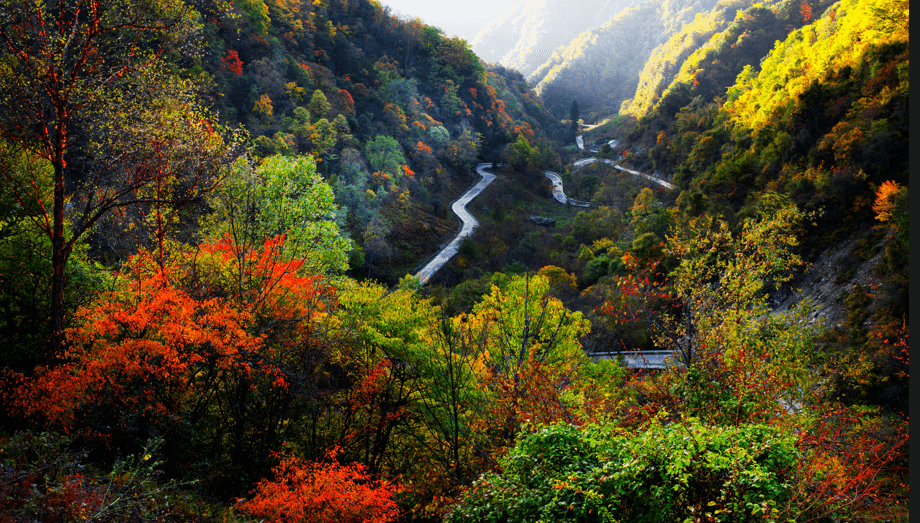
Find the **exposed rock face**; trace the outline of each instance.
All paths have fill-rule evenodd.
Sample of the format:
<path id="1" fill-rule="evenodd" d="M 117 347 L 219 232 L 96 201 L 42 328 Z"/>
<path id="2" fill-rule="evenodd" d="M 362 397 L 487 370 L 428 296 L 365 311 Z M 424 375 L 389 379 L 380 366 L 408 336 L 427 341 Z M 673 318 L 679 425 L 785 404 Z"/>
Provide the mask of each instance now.
<path id="1" fill-rule="evenodd" d="M 853 235 L 850 239 L 823 253 L 810 265 L 803 277 L 796 282 L 794 290 L 785 289 L 774 294 L 771 301 L 775 312 L 782 312 L 805 298 L 811 299 L 814 305 L 811 316 L 812 323 L 827 328 L 841 328 L 846 321 L 848 312 L 845 300 L 859 286 L 865 291 L 871 291 L 880 285 L 880 280 L 874 272 L 882 257 L 884 250 L 879 250 L 871 259 L 863 259 L 857 254 L 858 244 L 870 237 L 867 229 Z M 871 307 L 877 306 L 874 299 Z"/>
<path id="2" fill-rule="evenodd" d="M 548 217 L 536 216 L 529 216 L 529 221 L 537 225 L 549 227 L 555 227 L 556 223 L 556 220 Z"/>

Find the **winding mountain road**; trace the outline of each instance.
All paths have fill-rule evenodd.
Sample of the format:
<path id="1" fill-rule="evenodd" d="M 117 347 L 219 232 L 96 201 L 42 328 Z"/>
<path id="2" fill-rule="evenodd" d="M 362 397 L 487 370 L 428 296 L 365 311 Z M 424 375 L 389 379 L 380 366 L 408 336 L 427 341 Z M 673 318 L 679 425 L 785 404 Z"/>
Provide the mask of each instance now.
<path id="1" fill-rule="evenodd" d="M 645 178 L 652 182 L 668 189 L 675 189 L 676 186 L 657 177 L 622 167 L 612 160 L 593 157 L 576 161 L 572 164 L 577 168 L 583 167 L 592 163 L 601 162 L 610 165 L 619 170 L 636 176 Z"/>
<path id="2" fill-rule="evenodd" d="M 579 207 L 590 207 L 590 203 L 576 200 L 568 198 L 564 193 L 562 180 L 559 174 L 551 171 L 544 171 L 545 176 L 550 179 L 553 185 L 553 196 L 556 201 L 564 205 L 567 204 Z"/>
<path id="3" fill-rule="evenodd" d="M 423 285 L 458 252 L 462 240 L 472 235 L 479 223 L 473 215 L 466 210 L 466 205 L 479 195 L 495 178 L 494 174 L 484 171 L 493 164 L 483 163 L 477 166 L 477 173 L 481 176 L 481 180 L 451 204 L 451 209 L 463 223 L 457 236 L 414 275 Z M 596 358 L 614 358 L 621 355 L 624 359 L 624 363 L 627 368 L 662 369 L 675 364 L 677 354 L 667 351 L 629 351 L 614 353 L 600 353 L 591 355 Z M 544 171 L 545 176 L 552 181 L 554 198 L 559 203 L 582 207 L 590 207 L 589 203 L 570 199 L 566 197 L 563 191 L 563 183 L 559 174 L 551 171 Z M 620 168 L 625 171 L 652 179 L 672 188 L 673 186 L 650 176 Z M 581 160 L 581 165 L 592 163 Z"/>
<path id="4" fill-rule="evenodd" d="M 445 264 L 458 252 L 461 241 L 471 235 L 480 223 L 466 209 L 466 205 L 476 197 L 495 179 L 495 175 L 487 172 L 483 169 L 491 166 L 491 163 L 482 163 L 477 166 L 477 172 L 483 178 L 465 193 L 451 205 L 451 209 L 460 219 L 462 223 L 461 229 L 448 245 L 444 248 L 420 270 L 414 275 L 424 284 Z"/>
<path id="5" fill-rule="evenodd" d="M 476 170 L 481 177 L 480 181 L 467 191 L 451 205 L 451 209 L 463 223 L 457 235 L 421 269 L 415 275 L 423 285 L 458 252 L 461 241 L 471 235 L 480 224 L 466 209 L 466 205 L 479 195 L 495 178 L 494 174 L 484 171 L 493 164 L 483 163 L 477 166 Z M 590 203 L 569 198 L 565 194 L 563 188 L 563 182 L 559 174 L 551 171 L 544 171 L 545 176 L 553 183 L 553 197 L 560 204 L 586 208 L 590 207 Z M 573 165 L 577 168 L 597 162 L 602 162 L 611 165 L 617 169 L 639 177 L 643 177 L 668 189 L 675 189 L 674 185 L 653 176 L 623 168 L 611 160 L 594 158 L 589 158 L 576 161 Z M 583 143 L 579 143 L 579 147 L 583 147 Z"/>

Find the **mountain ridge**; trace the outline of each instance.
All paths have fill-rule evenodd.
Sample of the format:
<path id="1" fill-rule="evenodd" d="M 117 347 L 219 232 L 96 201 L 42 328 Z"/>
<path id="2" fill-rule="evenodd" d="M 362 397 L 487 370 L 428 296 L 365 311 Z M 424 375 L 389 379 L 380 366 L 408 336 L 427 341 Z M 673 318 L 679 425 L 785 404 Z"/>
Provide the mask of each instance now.
<path id="1" fill-rule="evenodd" d="M 604 0 L 598 3 L 587 0 L 527 0 L 510 9 L 482 28 L 470 42 L 473 48 L 482 59 L 519 70 L 525 77 L 530 75 L 558 49 L 580 33 L 603 24 L 622 10 L 636 4 L 638 0 Z"/>

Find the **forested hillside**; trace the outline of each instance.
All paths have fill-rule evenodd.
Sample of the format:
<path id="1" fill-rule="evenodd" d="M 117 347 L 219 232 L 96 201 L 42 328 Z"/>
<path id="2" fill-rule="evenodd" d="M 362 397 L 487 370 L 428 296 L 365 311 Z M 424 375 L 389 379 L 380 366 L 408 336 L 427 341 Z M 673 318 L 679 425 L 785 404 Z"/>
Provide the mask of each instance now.
<path id="1" fill-rule="evenodd" d="M 441 521 L 909 521 L 909 6 L 906 0 L 868 0 L 638 4 L 554 57 L 537 95 L 518 70 L 485 63 L 463 42 L 369 0 L 62 0 L 56 3 L 0 1 L 0 521 L 430 522 Z M 480 227 L 427 285 L 409 275 L 457 230 L 449 204 L 474 182 L 478 163 L 491 163 L 495 180 L 469 207 Z M 595 154 L 569 145 L 582 116 L 612 119 L 582 135 Z M 555 200 L 545 169 L 557 171 L 575 206 Z M 663 369 L 641 361 L 650 351 L 663 352 Z"/>
<path id="2" fill-rule="evenodd" d="M 769 5 L 761 4 L 751 10 L 753 2 L 719 2 L 714 9 L 695 19 L 673 34 L 667 43 L 659 47 L 644 67 L 638 88 L 622 112 L 633 115 L 644 115 L 680 75 L 679 85 L 702 81 L 716 84 L 703 94 L 711 98 L 720 94 L 720 90 L 731 84 L 743 66 L 756 64 L 769 50 L 777 40 L 782 40 L 791 29 L 808 21 L 802 17 L 794 2 L 786 2 L 777 10 L 768 9 Z M 703 74 L 695 78 L 699 70 L 712 69 L 715 62 L 718 70 L 708 72 L 708 76 L 717 75 L 712 80 Z"/>
<path id="3" fill-rule="evenodd" d="M 710 0 L 670 0 L 665 2 L 651 1 L 642 2 L 621 11 L 606 23 L 583 33 L 555 51 L 552 56 L 538 67 L 529 78 L 548 105 L 557 115 L 564 115 L 573 99 L 577 101 L 584 112 L 594 112 L 600 109 L 618 109 L 621 102 L 632 96 L 639 81 L 639 75 L 653 51 L 698 14 L 706 13 L 716 3 Z"/>
<path id="4" fill-rule="evenodd" d="M 621 11 L 638 3 L 637 0 L 574 1 L 546 0 L 528 0 L 521 3 L 509 11 L 498 16 L 476 34 L 471 43 L 478 55 L 487 62 L 497 63 L 517 70 L 528 77 L 543 63 L 549 59 L 555 49 L 565 46 L 576 35 L 604 24 Z"/>

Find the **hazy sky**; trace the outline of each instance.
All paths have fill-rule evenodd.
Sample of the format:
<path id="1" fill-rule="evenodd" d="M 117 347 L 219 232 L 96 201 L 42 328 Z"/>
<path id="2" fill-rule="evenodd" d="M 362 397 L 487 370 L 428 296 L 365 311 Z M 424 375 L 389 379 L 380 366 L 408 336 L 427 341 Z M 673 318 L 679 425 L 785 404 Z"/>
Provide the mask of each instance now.
<path id="1" fill-rule="evenodd" d="M 478 30 L 487 24 L 493 18 L 503 13 L 523 0 L 392 0 L 381 0 L 381 4 L 390 6 L 394 14 L 400 14 L 410 18 L 420 17 L 426 24 L 440 28 L 448 36 L 458 36 L 469 41 L 474 37 Z"/>

